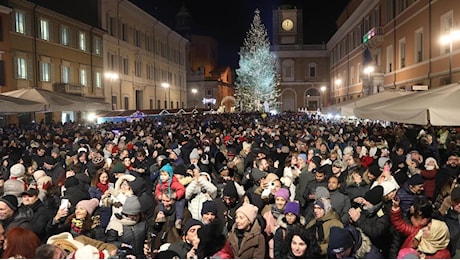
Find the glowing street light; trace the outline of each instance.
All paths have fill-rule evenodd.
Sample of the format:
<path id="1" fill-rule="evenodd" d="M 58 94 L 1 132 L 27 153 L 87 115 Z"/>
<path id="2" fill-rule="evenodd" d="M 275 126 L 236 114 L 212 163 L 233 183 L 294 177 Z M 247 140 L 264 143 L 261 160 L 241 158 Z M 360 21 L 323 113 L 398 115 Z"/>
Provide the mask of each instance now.
<path id="1" fill-rule="evenodd" d="M 165 90 L 165 102 L 166 102 L 168 103 L 165 103 L 165 109 L 167 108 L 167 104 L 169 103 L 169 100 L 166 99 L 166 89 L 168 89 L 169 91 L 170 84 L 166 82 L 162 82 L 164 83 L 161 83 L 161 85 Z"/>
<path id="2" fill-rule="evenodd" d="M 114 105 L 115 105 L 113 101 L 113 95 L 112 93 L 113 89 L 112 85 L 113 81 L 118 80 L 119 78 L 119 74 L 115 72 L 111 72 L 109 71 L 104 73 L 104 77 L 110 81 L 110 97 L 111 101 L 110 102 L 112 105 L 112 110 L 114 110 Z M 120 85 L 120 92 L 119 94 L 121 98 L 121 83 Z"/>
<path id="3" fill-rule="evenodd" d="M 449 45 L 449 73 L 448 71 L 449 85 L 452 81 L 452 49 L 453 41 L 456 40 L 460 39 L 460 31 L 458 30 L 452 30 L 452 27 L 449 33 L 445 35 L 441 36 L 440 41 L 442 45 L 450 44 Z"/>

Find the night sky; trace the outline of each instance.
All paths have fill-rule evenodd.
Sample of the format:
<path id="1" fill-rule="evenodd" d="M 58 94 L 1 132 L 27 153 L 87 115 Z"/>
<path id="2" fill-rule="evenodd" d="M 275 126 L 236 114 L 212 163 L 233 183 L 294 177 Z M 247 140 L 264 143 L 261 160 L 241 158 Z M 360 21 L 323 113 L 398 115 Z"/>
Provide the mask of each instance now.
<path id="1" fill-rule="evenodd" d="M 174 29 L 175 20 L 175 16 L 183 3 L 192 17 L 192 32 L 196 34 L 213 36 L 218 41 L 219 47 L 219 65 L 229 65 L 236 70 L 239 58 L 238 52 L 249 29 L 254 16 L 254 12 L 256 8 L 260 10 L 262 21 L 267 30 L 271 43 L 272 29 L 272 10 L 283 4 L 292 4 L 303 10 L 304 30 L 304 43 L 309 44 L 319 44 L 327 42 L 336 30 L 336 19 L 349 1 L 350 0 L 300 0 L 296 1 L 292 0 L 232 0 L 228 1 L 204 0 L 129 0 L 131 1 L 170 27 Z"/>

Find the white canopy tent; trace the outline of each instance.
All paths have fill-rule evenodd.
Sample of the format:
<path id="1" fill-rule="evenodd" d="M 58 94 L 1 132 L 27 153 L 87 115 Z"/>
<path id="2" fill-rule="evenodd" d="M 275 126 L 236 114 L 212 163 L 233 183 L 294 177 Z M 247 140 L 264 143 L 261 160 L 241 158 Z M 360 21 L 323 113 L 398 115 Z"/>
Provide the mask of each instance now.
<path id="1" fill-rule="evenodd" d="M 385 92 L 380 92 L 376 94 L 365 96 L 358 99 L 350 100 L 343 102 L 324 108 L 323 113 L 326 114 L 340 115 L 346 117 L 356 116 L 354 111 L 356 107 L 357 108 L 378 102 L 383 101 L 391 100 L 392 99 L 410 94 L 415 92 L 403 91 L 383 91 Z"/>
<path id="2" fill-rule="evenodd" d="M 423 91 L 385 101 L 356 108 L 354 111 L 357 117 L 362 119 L 385 120 L 395 122 L 425 125 L 429 123 L 432 125 L 443 126 L 460 126 L 460 108 L 459 104 L 460 96 L 460 84 L 452 84 L 443 86 L 425 91 Z"/>
<path id="3" fill-rule="evenodd" d="M 35 112 L 44 111 L 46 110 L 46 105 L 42 103 L 28 100 L 19 98 L 1 95 L 0 96 L 0 113 L 6 114 L 19 113 Z"/>
<path id="4" fill-rule="evenodd" d="M 56 92 L 51 91 L 43 89 L 33 88 L 25 88 L 2 93 L 2 95 L 40 102 L 41 103 L 46 104 L 48 112 L 63 111 L 73 111 L 96 110 L 107 110 L 111 107 L 109 104 L 104 102 L 97 99 L 79 96 Z"/>

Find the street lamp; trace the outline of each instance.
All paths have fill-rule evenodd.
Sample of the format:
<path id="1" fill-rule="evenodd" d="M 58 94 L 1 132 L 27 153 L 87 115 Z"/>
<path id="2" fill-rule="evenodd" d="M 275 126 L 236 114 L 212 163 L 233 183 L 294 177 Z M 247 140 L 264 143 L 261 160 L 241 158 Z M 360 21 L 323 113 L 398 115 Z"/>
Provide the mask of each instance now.
<path id="1" fill-rule="evenodd" d="M 366 75 L 367 73 L 367 82 L 368 87 L 367 91 L 368 95 L 370 93 L 371 83 L 371 73 L 375 72 L 374 71 L 374 67 L 375 66 L 369 65 L 365 67 L 363 71 Z M 364 84 L 362 90 L 363 93 L 362 93 L 364 96 Z"/>
<path id="2" fill-rule="evenodd" d="M 170 85 L 169 83 L 165 82 L 164 81 L 161 85 L 165 90 L 165 103 L 166 101 L 165 106 L 165 110 L 167 107 L 168 102 L 169 104 L 169 100 L 166 99 L 166 89 L 169 89 Z"/>
<path id="3" fill-rule="evenodd" d="M 324 101 L 324 97 L 326 89 L 326 85 L 325 87 L 324 85 L 320 87 L 321 93 L 322 91 L 322 98 L 323 96 L 322 101 L 322 102 L 327 103 L 325 102 Z M 324 107 L 324 104 L 322 104 L 322 107 Z"/>
<path id="4" fill-rule="evenodd" d="M 110 80 L 110 101 L 112 109 L 113 111 L 114 109 L 113 97 L 112 90 L 113 92 L 112 86 L 112 82 L 119 79 L 119 74 L 115 72 L 106 72 L 104 75 L 105 78 L 109 80 Z M 121 93 L 120 94 L 121 96 Z"/>
<path id="5" fill-rule="evenodd" d="M 193 101 L 193 105 L 195 109 L 196 107 L 196 95 L 198 91 L 196 88 L 194 88 L 190 91 L 193 93 L 193 98 L 194 96 Z"/>
<path id="6" fill-rule="evenodd" d="M 453 41 L 456 40 L 460 39 L 460 31 L 458 30 L 452 30 L 452 28 L 451 28 L 449 33 L 445 35 L 441 36 L 440 40 L 442 45 L 450 44 L 449 45 L 449 68 L 448 77 L 449 81 L 448 83 L 449 85 L 452 81 L 452 49 Z"/>

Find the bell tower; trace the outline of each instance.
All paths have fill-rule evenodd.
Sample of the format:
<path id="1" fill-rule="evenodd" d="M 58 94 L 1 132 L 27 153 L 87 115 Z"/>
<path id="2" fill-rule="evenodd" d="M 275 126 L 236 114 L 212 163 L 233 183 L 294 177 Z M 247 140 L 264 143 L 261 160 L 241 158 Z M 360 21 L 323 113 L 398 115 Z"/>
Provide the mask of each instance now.
<path id="1" fill-rule="evenodd" d="M 303 45 L 303 29 L 302 10 L 297 8 L 290 5 L 282 5 L 277 9 L 273 10 L 273 33 L 274 45 Z"/>

